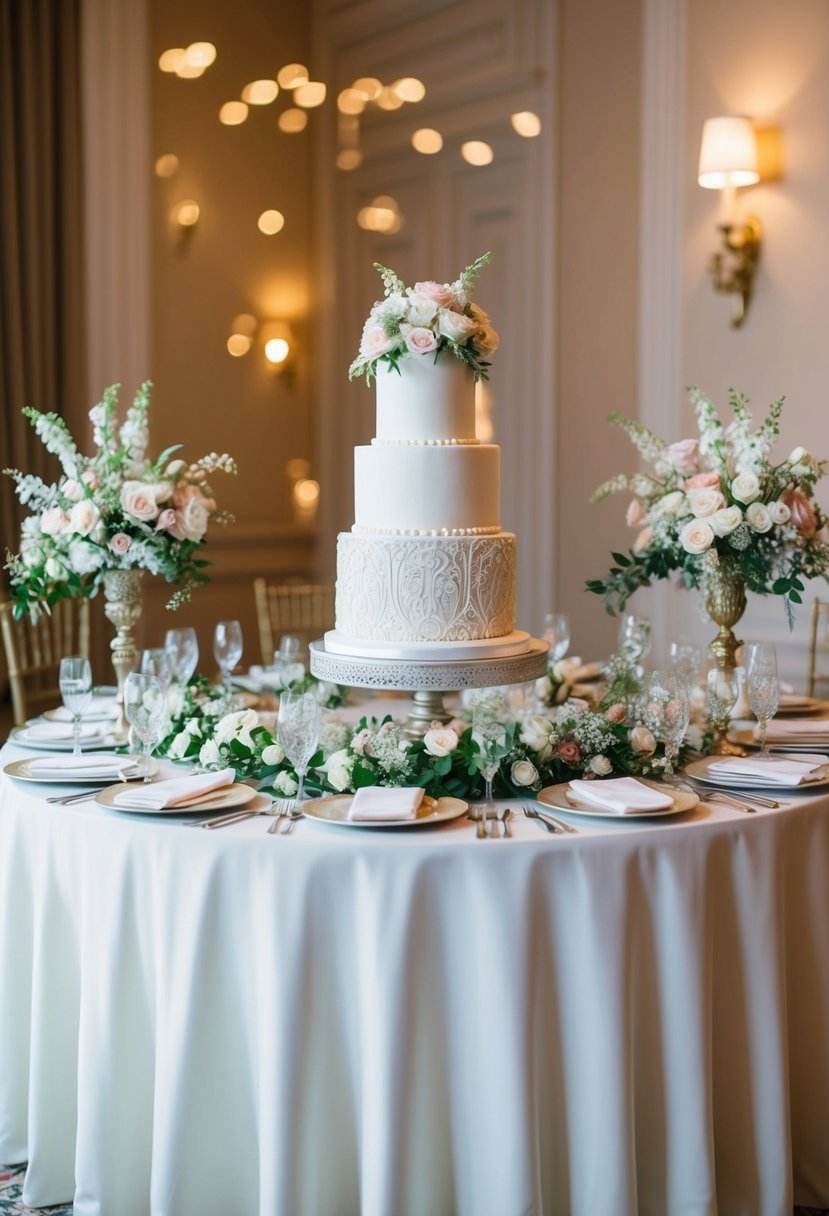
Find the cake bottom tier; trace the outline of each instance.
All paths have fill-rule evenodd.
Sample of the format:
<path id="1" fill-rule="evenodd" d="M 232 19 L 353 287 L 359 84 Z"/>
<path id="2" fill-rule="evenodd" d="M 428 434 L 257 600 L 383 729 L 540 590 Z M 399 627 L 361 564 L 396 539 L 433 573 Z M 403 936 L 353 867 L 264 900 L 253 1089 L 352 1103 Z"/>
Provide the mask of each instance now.
<path id="1" fill-rule="evenodd" d="M 341 533 L 338 540 L 336 600 L 336 630 L 339 635 L 355 641 L 416 643 L 469 641 L 503 638 L 514 629 L 516 548 L 514 534 L 503 533 L 492 536 L 434 537 Z"/>

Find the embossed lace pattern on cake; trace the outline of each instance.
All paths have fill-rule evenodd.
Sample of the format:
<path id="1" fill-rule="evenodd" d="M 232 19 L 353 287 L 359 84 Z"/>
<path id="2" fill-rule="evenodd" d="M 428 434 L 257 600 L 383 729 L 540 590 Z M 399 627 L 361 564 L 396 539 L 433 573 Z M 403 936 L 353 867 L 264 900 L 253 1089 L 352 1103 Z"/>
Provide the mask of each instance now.
<path id="1" fill-rule="evenodd" d="M 338 541 L 336 624 L 339 632 L 356 639 L 408 642 L 461 641 L 505 636 L 514 629 L 515 577 L 515 537 L 510 533 L 481 537 L 365 537 L 343 532 Z"/>

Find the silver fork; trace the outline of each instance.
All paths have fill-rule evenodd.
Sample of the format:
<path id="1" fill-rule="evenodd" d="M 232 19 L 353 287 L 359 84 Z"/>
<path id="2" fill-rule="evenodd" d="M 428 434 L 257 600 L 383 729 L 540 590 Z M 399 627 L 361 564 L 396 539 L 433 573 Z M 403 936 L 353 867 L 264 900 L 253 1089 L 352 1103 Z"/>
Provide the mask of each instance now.
<path id="1" fill-rule="evenodd" d="M 501 824 L 503 837 L 509 839 L 513 838 L 509 822 L 510 817 L 512 812 L 509 808 L 505 808 L 502 813 L 498 818 Z"/>
<path id="2" fill-rule="evenodd" d="M 277 834 L 280 830 L 280 824 L 283 819 L 291 816 L 296 809 L 296 800 L 289 802 L 283 800 L 279 800 L 282 805 L 282 809 L 277 813 L 273 823 L 267 828 L 268 834 Z"/>
<path id="3" fill-rule="evenodd" d="M 46 799 L 49 804 L 69 805 L 96 797 L 102 787 L 98 787 L 94 789 L 61 796 L 51 796 Z M 128 783 L 139 779 L 138 766 L 132 766 L 131 768 L 119 771 L 118 775 L 122 782 Z"/>
<path id="4" fill-rule="evenodd" d="M 550 834 L 565 834 L 563 828 L 557 825 L 550 819 L 546 815 L 542 815 L 532 804 L 524 803 L 522 807 L 525 816 L 539 821 Z"/>

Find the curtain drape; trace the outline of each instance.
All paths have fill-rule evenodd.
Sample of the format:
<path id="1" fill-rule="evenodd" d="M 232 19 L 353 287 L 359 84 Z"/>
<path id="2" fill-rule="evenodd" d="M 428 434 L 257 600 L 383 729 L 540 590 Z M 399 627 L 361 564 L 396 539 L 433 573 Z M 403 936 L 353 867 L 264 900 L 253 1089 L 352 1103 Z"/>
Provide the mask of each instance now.
<path id="1" fill-rule="evenodd" d="M 80 50 L 81 46 L 81 0 L 0 0 L 0 307 L 0 466 L 53 475 L 58 471 L 53 457 L 45 455 L 19 410 L 25 404 L 76 416 L 86 397 L 84 323 L 82 130 Z M 16 549 L 20 515 L 9 477 L 0 477 L 0 545 Z"/>

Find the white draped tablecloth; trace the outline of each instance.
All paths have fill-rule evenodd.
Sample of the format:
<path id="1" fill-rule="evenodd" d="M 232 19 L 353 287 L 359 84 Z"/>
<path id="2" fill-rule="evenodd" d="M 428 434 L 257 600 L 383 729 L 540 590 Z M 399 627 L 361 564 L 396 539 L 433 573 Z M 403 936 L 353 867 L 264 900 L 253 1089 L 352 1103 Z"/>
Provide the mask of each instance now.
<path id="1" fill-rule="evenodd" d="M 374 831 L 300 822 L 288 838 L 267 835 L 264 817 L 212 832 L 86 805 L 59 807 L 44 802 L 55 787 L 26 786 L 3 775 L 0 791 L 0 1161 L 29 1161 L 23 1199 L 32 1206 L 74 1200 L 76 1216 L 695 1216 L 790 1216 L 792 1202 L 829 1202 L 829 798 L 799 796 L 790 807 L 748 815 L 713 805 L 661 822 L 579 822 L 579 835 L 553 838 L 517 816 L 513 841 L 478 841 L 466 819 L 435 830 Z M 6 746 L 2 762 L 24 754 Z"/>

